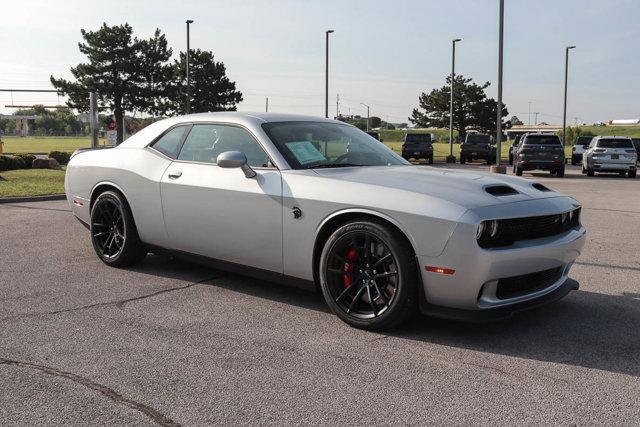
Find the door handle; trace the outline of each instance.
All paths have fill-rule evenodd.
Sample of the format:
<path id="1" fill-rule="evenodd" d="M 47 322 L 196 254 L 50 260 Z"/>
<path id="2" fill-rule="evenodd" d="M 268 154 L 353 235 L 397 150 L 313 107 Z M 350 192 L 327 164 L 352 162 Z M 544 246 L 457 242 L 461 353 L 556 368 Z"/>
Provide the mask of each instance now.
<path id="1" fill-rule="evenodd" d="M 168 177 L 171 179 L 176 179 L 180 177 L 181 177 L 182 173 L 181 171 L 173 171 L 168 174 Z"/>

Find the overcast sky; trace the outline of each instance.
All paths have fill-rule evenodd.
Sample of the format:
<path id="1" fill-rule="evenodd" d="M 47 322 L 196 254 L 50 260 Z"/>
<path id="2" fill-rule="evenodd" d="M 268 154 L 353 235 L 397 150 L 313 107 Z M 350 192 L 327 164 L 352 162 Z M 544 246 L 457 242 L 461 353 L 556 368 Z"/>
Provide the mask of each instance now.
<path id="1" fill-rule="evenodd" d="M 186 47 L 184 19 L 191 18 L 191 47 L 214 51 L 216 59 L 225 63 L 229 77 L 245 95 L 240 111 L 263 111 L 265 97 L 269 97 L 270 111 L 324 115 L 324 30 L 332 29 L 330 53 L 330 115 L 335 114 L 336 93 L 341 94 L 340 113 L 367 114 L 361 102 L 371 105 L 371 113 L 393 122 L 406 122 L 420 92 L 442 86 L 451 66 L 451 38 L 463 38 L 457 49 L 456 71 L 479 82 L 490 81 L 489 96 L 496 97 L 498 21 L 498 0 L 298 0 L 124 1 L 21 0 L 3 1 L 0 28 L 0 88 L 50 88 L 49 75 L 70 77 L 69 68 L 84 60 L 77 47 L 81 28 L 97 29 L 103 21 L 111 25 L 129 22 L 138 37 L 150 37 L 155 27 L 164 31 L 175 54 Z M 552 123 L 561 122 L 565 45 L 577 45 L 570 55 L 568 121 L 591 122 L 622 118 L 639 118 L 640 70 L 640 0 L 603 0 L 505 0 L 505 40 L 504 100 L 511 114 L 516 113 L 526 124 L 529 110 L 540 113 L 537 120 Z M 13 94 L 14 104 L 57 103 L 56 94 Z M 11 94 L 0 93 L 0 111 L 10 113 Z"/>

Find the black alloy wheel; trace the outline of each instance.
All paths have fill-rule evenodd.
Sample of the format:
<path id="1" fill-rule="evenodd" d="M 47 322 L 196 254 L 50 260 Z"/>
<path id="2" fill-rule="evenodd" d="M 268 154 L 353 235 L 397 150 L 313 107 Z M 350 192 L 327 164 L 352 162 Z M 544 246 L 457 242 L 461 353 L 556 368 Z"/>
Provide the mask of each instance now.
<path id="1" fill-rule="evenodd" d="M 369 329 L 380 329 L 393 327 L 404 321 L 412 314 L 417 303 L 417 282 L 415 262 L 415 256 L 397 232 L 384 224 L 373 222 L 354 222 L 341 227 L 328 239 L 322 254 L 320 263 L 321 271 L 321 286 L 324 296 L 332 310 L 342 319 L 353 326 Z"/>
<path id="2" fill-rule="evenodd" d="M 146 255 L 146 251 L 138 235 L 129 206 L 120 194 L 112 191 L 107 191 L 100 194 L 95 201 L 91 210 L 91 220 L 90 229 L 93 247 L 99 258 L 108 265 L 120 267 L 130 265 L 141 260 Z"/>

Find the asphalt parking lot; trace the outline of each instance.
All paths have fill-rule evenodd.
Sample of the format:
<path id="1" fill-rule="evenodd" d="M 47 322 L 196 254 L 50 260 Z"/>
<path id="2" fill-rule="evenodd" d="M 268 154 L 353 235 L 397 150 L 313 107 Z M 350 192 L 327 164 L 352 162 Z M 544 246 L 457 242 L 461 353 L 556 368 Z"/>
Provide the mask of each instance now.
<path id="1" fill-rule="evenodd" d="M 505 424 L 638 424 L 640 413 L 640 179 L 582 176 L 576 168 L 568 166 L 565 179 L 530 173 L 524 175 L 573 196 L 583 204 L 583 219 L 589 239 L 572 275 L 582 287 L 555 304 L 524 313 L 506 322 L 476 325 L 418 317 L 401 330 L 387 335 L 354 330 L 329 313 L 320 295 L 203 268 L 153 255 L 137 267 L 120 271 L 103 265 L 94 255 L 87 231 L 70 215 L 65 201 L 0 205 L 0 424 L 9 424 L 348 424 Z M 473 164 L 465 169 L 487 169 Z"/>

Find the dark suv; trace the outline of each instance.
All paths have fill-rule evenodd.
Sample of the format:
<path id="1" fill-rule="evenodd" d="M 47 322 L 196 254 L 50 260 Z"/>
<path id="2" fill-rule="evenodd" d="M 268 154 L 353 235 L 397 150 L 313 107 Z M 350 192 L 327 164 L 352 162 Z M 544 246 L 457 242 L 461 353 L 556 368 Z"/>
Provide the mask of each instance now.
<path id="1" fill-rule="evenodd" d="M 491 135 L 481 134 L 467 134 L 463 143 L 460 147 L 460 163 L 464 164 L 468 161 L 480 159 L 486 160 L 487 164 L 492 164 L 496 156 L 496 148 L 491 144 L 492 140 Z"/>
<path id="2" fill-rule="evenodd" d="M 433 164 L 433 153 L 432 136 L 428 133 L 406 133 L 402 147 L 402 157 L 408 160 L 411 158 L 417 159 L 423 158 L 427 160 L 429 164 Z"/>
<path id="3" fill-rule="evenodd" d="M 632 142 L 636 150 L 638 157 L 638 162 L 640 162 L 640 138 L 631 138 L 632 140 Z"/>
<path id="4" fill-rule="evenodd" d="M 564 148 L 559 137 L 552 134 L 525 134 L 514 153 L 514 164 L 513 171 L 517 175 L 522 177 L 523 171 L 534 170 L 548 170 L 551 174 L 555 174 L 559 177 L 563 177 L 565 170 L 565 161 Z"/>
<path id="5" fill-rule="evenodd" d="M 572 148 L 571 164 L 576 165 L 582 162 L 583 153 L 587 148 L 594 136 L 581 136 L 577 138 L 575 145 Z"/>
<path id="6" fill-rule="evenodd" d="M 378 132 L 370 131 L 365 132 L 370 136 L 376 139 L 377 140 L 382 142 L 382 140 Z"/>

